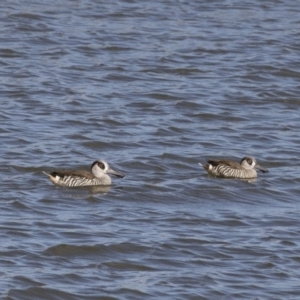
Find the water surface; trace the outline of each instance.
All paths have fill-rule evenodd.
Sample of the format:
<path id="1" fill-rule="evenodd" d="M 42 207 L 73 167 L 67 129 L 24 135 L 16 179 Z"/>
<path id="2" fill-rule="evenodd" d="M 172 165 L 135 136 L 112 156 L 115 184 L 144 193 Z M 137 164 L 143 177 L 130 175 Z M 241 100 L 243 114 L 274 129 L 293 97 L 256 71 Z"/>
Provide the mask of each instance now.
<path id="1" fill-rule="evenodd" d="M 93 0 L 69 1 L 6 1 L 0 3 L 0 45 L 1 119 L 0 170 L 3 182 L 1 192 L 0 229 L 1 236 L 0 287 L 2 299 L 268 299 L 298 299 L 300 293 L 299 280 L 300 207 L 299 202 L 299 108 L 300 68 L 299 55 L 300 9 L 296 1 L 199 1 L 117 1 L 108 4 Z M 89 188 L 71 189 L 54 186 L 42 172 L 59 168 L 86 169 L 99 157 L 127 175 L 123 179 L 113 178 L 113 186 L 106 190 Z M 208 176 L 198 164 L 208 158 L 228 158 L 239 160 L 245 155 L 251 155 L 271 172 L 259 175 L 255 182 L 219 179 Z"/>

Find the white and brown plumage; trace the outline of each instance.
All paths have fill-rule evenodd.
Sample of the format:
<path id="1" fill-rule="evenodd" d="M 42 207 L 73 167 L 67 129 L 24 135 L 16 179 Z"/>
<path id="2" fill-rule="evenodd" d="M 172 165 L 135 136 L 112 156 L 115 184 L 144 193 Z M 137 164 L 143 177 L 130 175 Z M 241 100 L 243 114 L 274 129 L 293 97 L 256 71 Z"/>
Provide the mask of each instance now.
<path id="1" fill-rule="evenodd" d="M 111 185 L 111 177 L 107 174 L 112 174 L 123 179 L 124 175 L 111 169 L 107 162 L 103 160 L 96 160 L 91 166 L 91 172 L 81 170 L 69 171 L 54 171 L 49 174 L 44 172 L 54 184 L 62 186 L 76 187 L 79 186 L 97 186 L 102 185 L 104 186 Z"/>
<path id="2" fill-rule="evenodd" d="M 240 163 L 234 161 L 226 160 L 207 160 L 208 164 L 206 165 L 199 163 L 209 174 L 214 176 L 221 177 L 232 178 L 247 179 L 256 178 L 257 176 L 256 168 L 264 173 L 268 172 L 268 170 L 259 166 L 254 158 L 250 156 L 247 156 L 242 159 Z"/>

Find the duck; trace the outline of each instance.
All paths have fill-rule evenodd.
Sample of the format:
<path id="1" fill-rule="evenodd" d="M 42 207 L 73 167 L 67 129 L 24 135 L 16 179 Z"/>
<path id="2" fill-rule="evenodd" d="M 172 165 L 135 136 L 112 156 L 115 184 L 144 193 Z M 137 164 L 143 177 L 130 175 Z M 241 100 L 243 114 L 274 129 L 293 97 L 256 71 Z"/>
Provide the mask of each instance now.
<path id="1" fill-rule="evenodd" d="M 218 177 L 232 178 L 247 179 L 257 178 L 257 173 L 256 169 L 257 169 L 264 173 L 268 173 L 268 170 L 264 168 L 259 165 L 254 157 L 250 156 L 246 156 L 241 159 L 240 163 L 235 161 L 227 160 L 207 160 L 208 165 L 198 164 L 201 166 L 211 175 Z"/>
<path id="2" fill-rule="evenodd" d="M 54 171 L 50 173 L 42 172 L 48 176 L 52 183 L 61 186 L 73 187 L 84 186 L 108 186 L 112 184 L 111 177 L 107 174 L 111 174 L 121 178 L 126 176 L 112 169 L 106 161 L 100 159 L 93 162 L 90 169 L 90 172 L 82 170 L 78 170 L 64 171 L 65 170 L 58 171 Z"/>

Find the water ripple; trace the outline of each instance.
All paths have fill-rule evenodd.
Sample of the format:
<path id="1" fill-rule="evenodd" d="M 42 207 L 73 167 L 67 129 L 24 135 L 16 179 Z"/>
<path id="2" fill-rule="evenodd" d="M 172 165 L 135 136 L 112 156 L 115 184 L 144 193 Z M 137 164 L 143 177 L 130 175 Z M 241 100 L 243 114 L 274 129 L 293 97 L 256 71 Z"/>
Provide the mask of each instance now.
<path id="1" fill-rule="evenodd" d="M 0 54 L 1 105 L 0 112 L 1 123 L 0 170 L 2 177 L 0 230 L 2 234 L 1 265 L 1 297 L 7 299 L 296 299 L 299 294 L 299 191 L 299 61 L 298 57 L 299 5 L 295 3 L 248 0 L 242 4 L 236 1 L 182 2 L 172 5 L 167 1 L 117 1 L 113 3 L 90 0 L 40 3 L 3 0 L 0 4 L 1 41 Z M 60 169 L 89 169 L 92 162 L 99 158 L 105 159 L 114 167 L 127 175 L 122 179 L 114 178 L 112 187 L 89 187 L 71 189 L 54 186 L 42 172 Z M 211 158 L 227 158 L 239 161 L 244 155 L 252 155 L 270 171 L 251 182 L 211 177 L 197 164 Z"/>

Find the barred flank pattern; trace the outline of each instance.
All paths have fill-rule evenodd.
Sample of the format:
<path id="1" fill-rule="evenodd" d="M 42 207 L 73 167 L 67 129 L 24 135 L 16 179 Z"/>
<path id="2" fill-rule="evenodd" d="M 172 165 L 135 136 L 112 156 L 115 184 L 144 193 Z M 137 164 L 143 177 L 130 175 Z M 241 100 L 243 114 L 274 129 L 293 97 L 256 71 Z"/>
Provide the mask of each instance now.
<path id="1" fill-rule="evenodd" d="M 59 181 L 62 181 L 64 185 L 72 187 L 79 186 L 92 186 L 102 184 L 96 179 L 90 179 L 83 177 L 82 177 L 65 176 Z"/>
<path id="2" fill-rule="evenodd" d="M 231 168 L 230 166 L 220 164 L 212 169 L 212 173 L 215 173 L 215 175 L 220 176 L 226 177 L 243 178 L 253 178 L 257 176 L 256 171 L 252 169 L 250 170 L 243 170 Z"/>

